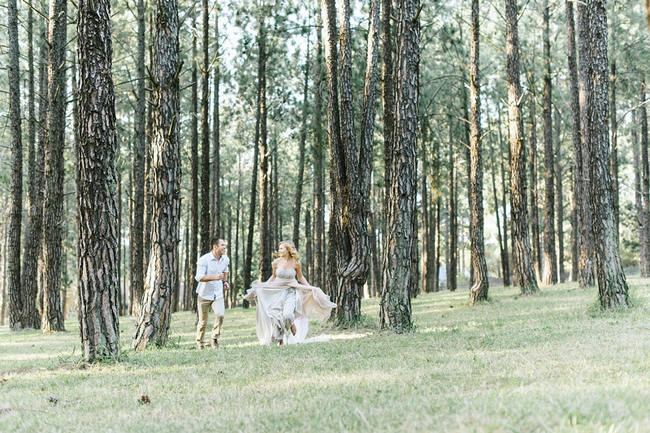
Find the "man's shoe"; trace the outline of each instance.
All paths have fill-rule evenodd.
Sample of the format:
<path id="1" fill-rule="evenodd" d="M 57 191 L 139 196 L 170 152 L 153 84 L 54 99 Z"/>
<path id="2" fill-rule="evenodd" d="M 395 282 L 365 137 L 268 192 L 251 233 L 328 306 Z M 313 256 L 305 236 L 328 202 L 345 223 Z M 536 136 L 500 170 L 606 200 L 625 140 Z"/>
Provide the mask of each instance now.
<path id="1" fill-rule="evenodd" d="M 213 349 L 214 347 L 216 350 L 219 346 L 219 344 L 217 338 L 213 338 L 211 341 L 211 345 Z"/>
<path id="2" fill-rule="evenodd" d="M 296 326 L 295 324 L 291 324 L 290 330 L 293 336 L 297 335 L 296 334 Z"/>
<path id="3" fill-rule="evenodd" d="M 197 349 L 200 350 L 204 349 L 204 345 L 202 343 L 198 342 L 197 343 Z"/>

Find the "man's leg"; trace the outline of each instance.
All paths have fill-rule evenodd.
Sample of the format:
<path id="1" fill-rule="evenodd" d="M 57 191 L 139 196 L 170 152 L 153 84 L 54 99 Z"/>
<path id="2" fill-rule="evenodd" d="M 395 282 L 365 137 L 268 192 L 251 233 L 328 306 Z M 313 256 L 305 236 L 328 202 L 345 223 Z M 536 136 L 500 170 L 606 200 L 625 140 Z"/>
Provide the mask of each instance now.
<path id="1" fill-rule="evenodd" d="M 211 344 L 214 348 L 218 348 L 218 339 L 223 321 L 225 312 L 224 298 L 214 299 L 212 306 L 213 305 L 215 313 L 215 320 L 211 335 Z"/>
<path id="2" fill-rule="evenodd" d="M 203 347 L 203 339 L 207 322 L 208 316 L 208 312 L 210 308 L 212 301 L 197 297 L 197 308 L 199 317 L 197 325 L 196 340 L 198 349 Z"/>

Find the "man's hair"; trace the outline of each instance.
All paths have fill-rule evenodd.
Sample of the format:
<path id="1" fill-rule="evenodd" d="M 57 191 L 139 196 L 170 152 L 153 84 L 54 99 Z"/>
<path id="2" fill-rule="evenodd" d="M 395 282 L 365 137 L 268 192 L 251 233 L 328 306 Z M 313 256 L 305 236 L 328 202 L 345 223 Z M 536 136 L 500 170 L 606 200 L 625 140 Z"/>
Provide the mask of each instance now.
<path id="1" fill-rule="evenodd" d="M 222 241 L 226 244 L 228 243 L 224 239 L 218 238 L 212 238 L 211 243 L 211 247 L 218 246 L 219 242 Z"/>

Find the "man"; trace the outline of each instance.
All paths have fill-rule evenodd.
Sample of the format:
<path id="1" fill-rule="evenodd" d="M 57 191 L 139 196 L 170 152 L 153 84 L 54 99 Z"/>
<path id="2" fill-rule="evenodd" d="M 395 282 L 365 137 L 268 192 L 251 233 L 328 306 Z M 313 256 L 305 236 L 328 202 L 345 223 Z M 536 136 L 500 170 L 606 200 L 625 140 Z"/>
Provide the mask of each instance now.
<path id="1" fill-rule="evenodd" d="M 213 348 L 218 348 L 218 339 L 223 321 L 225 311 L 224 300 L 224 286 L 228 288 L 229 264 L 229 259 L 225 254 L 227 246 L 226 241 L 214 238 L 211 242 L 212 251 L 198 258 L 195 280 L 199 283 L 196 290 L 197 296 L 197 306 L 199 318 L 197 326 L 196 339 L 198 349 L 204 349 L 203 339 L 208 317 L 208 313 L 211 307 L 214 311 L 216 315 L 214 325 L 212 330 L 210 343 Z"/>

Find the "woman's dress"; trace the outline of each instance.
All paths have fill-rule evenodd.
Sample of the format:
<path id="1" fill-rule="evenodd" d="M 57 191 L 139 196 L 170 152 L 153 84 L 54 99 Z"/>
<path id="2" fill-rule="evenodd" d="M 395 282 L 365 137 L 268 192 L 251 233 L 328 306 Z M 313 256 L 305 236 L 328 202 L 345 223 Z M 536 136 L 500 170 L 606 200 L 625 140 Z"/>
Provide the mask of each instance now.
<path id="1" fill-rule="evenodd" d="M 257 302 L 257 334 L 260 344 L 266 344 L 283 339 L 290 344 L 304 341 L 308 327 L 308 319 L 324 321 L 330 317 L 331 310 L 336 306 L 320 288 L 312 286 L 299 284 L 296 278 L 296 269 L 277 269 L 275 280 L 268 282 L 254 282 L 243 299 Z M 292 323 L 296 325 L 296 336 L 291 335 L 290 327 Z"/>

